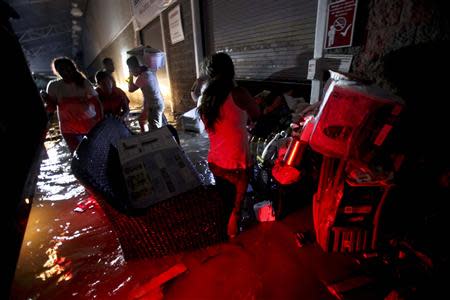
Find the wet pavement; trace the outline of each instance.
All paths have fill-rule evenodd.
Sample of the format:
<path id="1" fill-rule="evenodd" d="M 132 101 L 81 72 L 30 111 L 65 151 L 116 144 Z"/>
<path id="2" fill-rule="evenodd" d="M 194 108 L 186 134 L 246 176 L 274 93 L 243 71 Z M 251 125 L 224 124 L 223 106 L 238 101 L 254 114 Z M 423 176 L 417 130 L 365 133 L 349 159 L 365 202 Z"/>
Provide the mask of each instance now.
<path id="1" fill-rule="evenodd" d="M 354 268 L 354 261 L 348 256 L 325 254 L 315 243 L 308 243 L 301 248 L 296 242 L 296 232 L 312 231 L 312 220 L 310 203 L 290 214 L 284 220 L 256 224 L 245 230 L 233 241 L 198 250 L 153 260 L 125 261 L 118 241 L 112 227 L 102 210 L 70 173 L 70 156 L 64 143 L 57 133 L 51 131 L 46 142 L 47 156 L 42 163 L 36 192 L 27 226 L 12 288 L 12 299 L 157 299 L 161 294 L 166 299 L 335 299 L 328 291 L 325 283 L 348 276 Z M 202 180 L 208 184 L 213 180 L 205 162 L 208 146 L 208 139 L 198 134 L 179 131 L 182 147 L 202 175 Z M 151 281 L 151 279 L 179 263 L 187 267 L 185 272 L 166 284 L 157 296 L 148 289 L 146 296 L 136 292 Z"/>

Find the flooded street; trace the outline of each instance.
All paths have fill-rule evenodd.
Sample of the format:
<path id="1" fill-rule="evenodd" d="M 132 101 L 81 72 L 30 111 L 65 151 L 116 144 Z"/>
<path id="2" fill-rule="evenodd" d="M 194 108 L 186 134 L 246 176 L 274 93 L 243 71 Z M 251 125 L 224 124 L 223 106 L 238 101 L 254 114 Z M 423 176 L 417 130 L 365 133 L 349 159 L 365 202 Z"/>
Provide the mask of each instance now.
<path id="1" fill-rule="evenodd" d="M 71 155 L 59 132 L 57 123 L 53 123 L 49 131 L 45 142 L 46 154 L 42 162 L 34 199 L 15 275 L 12 293 L 14 299 L 60 299 L 64 298 L 91 299 L 117 296 L 117 299 L 123 299 L 122 290 L 128 290 L 131 282 L 136 279 L 142 266 L 142 261 L 134 268 L 131 263 L 125 263 L 119 243 L 108 220 L 99 206 L 72 174 L 71 169 Z M 180 132 L 180 142 L 199 172 L 204 183 L 211 183 L 212 175 L 208 169 L 205 159 L 208 149 L 208 139 L 197 134 Z M 137 133 L 138 124 L 133 118 L 129 126 Z"/>
<path id="2" fill-rule="evenodd" d="M 333 261 L 315 244 L 308 245 L 299 250 L 294 238 L 297 231 L 313 230 L 310 205 L 281 221 L 260 223 L 245 230 L 232 242 L 228 242 L 157 259 L 142 259 L 126 261 L 114 229 L 96 200 L 92 199 L 71 173 L 69 151 L 54 126 L 49 132 L 45 145 L 47 150 L 42 165 L 12 288 L 11 299 L 154 299 L 148 295 L 141 297 L 139 291 L 155 277 L 176 265 L 181 265 L 188 270 L 168 283 L 160 290 L 165 299 L 333 299 L 321 278 L 324 274 L 330 278 L 329 268 L 333 268 L 336 276 L 343 276 L 342 271 L 349 272 L 348 261 Z M 179 130 L 181 145 L 199 173 L 204 184 L 211 184 L 213 180 L 205 159 L 208 151 L 208 139 L 198 134 Z M 136 128 L 136 123 L 131 122 L 131 127 Z"/>

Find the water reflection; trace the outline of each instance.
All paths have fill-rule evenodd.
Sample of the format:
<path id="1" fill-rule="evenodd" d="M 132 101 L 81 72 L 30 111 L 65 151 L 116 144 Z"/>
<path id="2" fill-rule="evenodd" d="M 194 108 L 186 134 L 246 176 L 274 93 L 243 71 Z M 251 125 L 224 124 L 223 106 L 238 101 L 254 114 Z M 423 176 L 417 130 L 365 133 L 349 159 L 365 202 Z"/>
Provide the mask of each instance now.
<path id="1" fill-rule="evenodd" d="M 64 280 L 65 281 L 72 279 L 72 272 L 70 271 L 71 261 L 63 257 L 59 257 L 58 253 L 58 249 L 62 244 L 62 242 L 56 242 L 54 246 L 47 249 L 45 253 L 48 257 L 48 259 L 43 266 L 46 270 L 40 273 L 37 277 L 44 281 L 51 278 L 55 276 L 59 276 L 56 283 L 58 283 Z"/>
<path id="2" fill-rule="evenodd" d="M 72 156 L 65 143 L 62 139 L 58 130 L 53 129 L 57 128 L 57 124 L 52 124 L 53 130 L 49 130 L 46 140 L 44 144 L 46 149 L 47 158 L 42 161 L 39 177 L 38 178 L 36 194 L 43 200 L 66 200 L 84 196 L 86 193 L 85 189 L 80 185 L 79 185 L 77 180 L 72 174 L 70 168 L 70 164 Z"/>
<path id="3" fill-rule="evenodd" d="M 209 145 L 209 140 L 207 136 L 201 135 L 197 133 L 180 131 L 179 133 L 180 137 L 180 143 L 185 153 L 189 157 L 198 173 L 203 184 L 207 185 L 214 183 L 214 179 L 212 174 L 208 167 L 206 159 L 208 153 Z"/>
<path id="4" fill-rule="evenodd" d="M 58 132 L 56 123 L 54 123 L 47 136 L 45 144 L 47 157 L 43 158 L 34 199 L 16 270 L 11 299 L 103 299 L 107 298 L 126 299 L 127 293 L 144 275 L 151 266 L 151 262 L 127 263 L 124 259 L 118 240 L 102 210 L 95 201 L 78 182 L 71 172 L 71 155 L 65 143 Z M 205 160 L 209 146 L 207 138 L 198 134 L 179 131 L 182 148 L 190 158 L 204 183 L 209 184 L 213 179 Z M 133 117 L 130 122 L 133 131 L 137 132 L 138 124 Z"/>

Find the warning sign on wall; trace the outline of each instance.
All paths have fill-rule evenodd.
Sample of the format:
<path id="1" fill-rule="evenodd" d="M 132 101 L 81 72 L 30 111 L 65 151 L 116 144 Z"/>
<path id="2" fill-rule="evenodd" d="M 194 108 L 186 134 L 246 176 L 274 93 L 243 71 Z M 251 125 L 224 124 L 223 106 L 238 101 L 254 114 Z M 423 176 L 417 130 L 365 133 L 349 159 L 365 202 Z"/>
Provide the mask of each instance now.
<path id="1" fill-rule="evenodd" d="M 328 8 L 325 47 L 327 49 L 333 48 L 348 47 L 352 45 L 353 32 L 354 28 L 355 17 L 357 4 L 357 0 L 341 0 L 329 4 Z"/>

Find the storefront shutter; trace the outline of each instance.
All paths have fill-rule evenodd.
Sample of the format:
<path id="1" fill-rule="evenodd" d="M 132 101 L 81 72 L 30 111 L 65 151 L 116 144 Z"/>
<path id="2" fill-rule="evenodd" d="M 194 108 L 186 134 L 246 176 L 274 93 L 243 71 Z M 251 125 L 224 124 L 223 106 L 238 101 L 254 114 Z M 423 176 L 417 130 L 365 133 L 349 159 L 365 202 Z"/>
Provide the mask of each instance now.
<path id="1" fill-rule="evenodd" d="M 219 51 L 225 51 L 229 53 L 235 63 L 236 73 L 236 78 L 252 80 L 297 81 L 302 81 L 306 79 L 308 62 L 313 56 L 317 1 L 313 0 L 248 0 L 244 1 L 230 0 L 206 0 L 202 5 L 206 52 L 210 54 Z"/>

